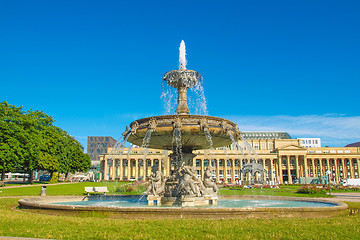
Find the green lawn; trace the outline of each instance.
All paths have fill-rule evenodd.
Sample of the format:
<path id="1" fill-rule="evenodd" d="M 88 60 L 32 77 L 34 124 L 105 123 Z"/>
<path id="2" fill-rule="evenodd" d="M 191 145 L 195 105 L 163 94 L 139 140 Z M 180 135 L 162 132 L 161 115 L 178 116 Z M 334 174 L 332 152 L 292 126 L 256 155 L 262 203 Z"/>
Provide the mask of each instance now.
<path id="1" fill-rule="evenodd" d="M 16 209 L 18 198 L 0 198 L 0 236 L 64 239 L 190 239 L 358 239 L 360 235 L 360 213 L 350 216 L 346 214 L 337 217 L 317 219 L 313 218 L 303 219 L 299 218 L 259 219 L 201 220 L 145 220 L 111 219 L 105 214 L 90 212 L 75 216 L 38 214 Z M 85 186 L 107 186 L 111 194 L 115 193 L 116 186 L 125 183 L 107 182 L 96 183 L 88 182 L 65 184 L 48 186 L 48 195 L 83 195 Z M 220 189 L 221 194 L 246 194 L 287 196 L 294 195 L 297 188 L 290 186 L 284 186 L 279 189 L 254 189 L 236 190 Z M 8 189 L 0 188 L 0 196 L 40 195 L 40 186 L 29 187 Z M 347 203 L 352 208 L 360 208 L 360 203 Z"/>
<path id="2" fill-rule="evenodd" d="M 134 220 L 112 219 L 104 218 L 100 215 L 90 213 L 83 216 L 60 216 L 37 214 L 12 209 L 12 207 L 17 206 L 17 199 L 12 199 L 4 198 L 0 200 L 0 236 L 8 236 L 42 238 L 69 239 L 188 239 L 357 239 L 360 235 L 360 214 L 349 216 L 345 215 L 334 218 L 330 218 L 316 219 L 312 218 L 306 219 L 292 218 L 270 219 L 242 219 L 220 220 Z"/>
<path id="3" fill-rule="evenodd" d="M 85 193 L 85 187 L 98 187 L 103 186 L 108 188 L 110 194 L 120 194 L 116 190 L 117 187 L 122 184 L 126 184 L 126 182 L 82 182 L 78 183 L 63 184 L 55 185 L 47 185 L 47 195 L 81 195 Z M 40 185 L 31 186 L 14 188 L 0 188 L 1 194 L 0 192 L 0 196 L 33 196 L 40 195 L 41 187 Z"/>
<path id="4" fill-rule="evenodd" d="M 297 189 L 301 187 L 300 186 L 288 185 L 284 185 L 277 189 L 264 188 L 262 189 L 258 188 L 246 189 L 240 189 L 224 188 L 220 188 L 219 193 L 221 195 L 259 195 L 276 196 L 280 196 L 301 197 L 333 197 L 323 193 L 325 194 L 306 194 L 296 193 Z"/>

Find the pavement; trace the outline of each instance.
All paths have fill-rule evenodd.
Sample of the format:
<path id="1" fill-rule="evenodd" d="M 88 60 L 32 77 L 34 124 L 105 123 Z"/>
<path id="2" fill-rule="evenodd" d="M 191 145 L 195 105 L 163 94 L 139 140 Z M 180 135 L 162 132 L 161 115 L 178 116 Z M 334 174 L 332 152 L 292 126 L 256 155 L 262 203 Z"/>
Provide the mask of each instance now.
<path id="1" fill-rule="evenodd" d="M 346 192 L 342 193 L 333 193 L 330 195 L 335 196 L 334 200 L 339 201 L 356 202 L 360 202 L 360 192 Z"/>

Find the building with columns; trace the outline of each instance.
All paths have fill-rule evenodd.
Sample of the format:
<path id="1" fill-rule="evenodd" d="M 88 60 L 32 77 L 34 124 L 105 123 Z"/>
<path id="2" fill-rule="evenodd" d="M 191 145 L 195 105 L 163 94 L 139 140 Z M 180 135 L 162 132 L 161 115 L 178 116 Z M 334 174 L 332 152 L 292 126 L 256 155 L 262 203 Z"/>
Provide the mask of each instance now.
<path id="1" fill-rule="evenodd" d="M 251 132 L 249 133 L 244 133 L 244 141 L 239 142 L 243 149 L 238 149 L 234 146 L 229 146 L 211 151 L 207 150 L 197 150 L 192 152 L 196 155 L 193 160 L 192 165 L 196 167 L 196 171 L 198 176 L 203 178 L 206 167 L 212 166 L 213 177 L 219 183 L 223 182 L 233 184 L 239 181 L 246 181 L 249 177 L 241 172 L 244 165 L 250 162 L 254 159 L 264 167 L 263 178 L 267 183 L 294 183 L 296 179 L 310 177 L 317 178 L 324 177 L 327 170 L 331 171 L 331 181 L 338 183 L 345 179 L 360 177 L 359 161 L 360 157 L 360 147 L 303 147 L 300 139 L 293 139 L 286 133 L 276 133 L 278 132 L 264 133 Z M 116 155 L 110 157 L 106 154 L 100 156 L 101 168 L 101 180 L 138 180 L 149 179 L 151 172 L 152 166 L 157 165 L 164 175 L 168 176 L 174 168 L 169 157 L 170 151 L 151 149 L 145 155 L 145 149 L 137 147 L 131 149 L 125 148 L 122 156 Z M 256 154 L 250 152 L 249 145 L 256 150 Z M 110 148 L 107 152 L 111 152 Z"/>

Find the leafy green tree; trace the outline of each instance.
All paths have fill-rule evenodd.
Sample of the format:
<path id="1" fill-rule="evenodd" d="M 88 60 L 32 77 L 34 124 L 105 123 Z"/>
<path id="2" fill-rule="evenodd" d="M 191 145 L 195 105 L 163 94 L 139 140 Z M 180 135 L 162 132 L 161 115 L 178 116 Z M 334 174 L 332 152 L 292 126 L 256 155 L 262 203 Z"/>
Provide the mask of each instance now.
<path id="1" fill-rule="evenodd" d="M 58 172 L 65 173 L 67 177 L 69 173 L 79 171 L 86 172 L 90 168 L 91 162 L 89 156 L 83 153 L 81 144 L 72 137 L 66 132 L 59 128 L 53 125 L 54 121 L 52 117 L 41 111 L 31 110 L 24 112 L 21 107 L 18 108 L 3 101 L 0 105 L 0 171 L 3 180 L 6 172 L 14 171 L 16 169 L 22 168 L 30 175 L 29 182 L 33 183 L 33 174 L 34 170 L 47 170 L 52 176 L 54 172 Z"/>
<path id="2" fill-rule="evenodd" d="M 0 105 L 0 166 L 1 180 L 4 180 L 6 172 L 10 172 L 20 167 L 22 162 L 24 158 L 24 149 L 22 148 L 21 141 L 24 140 L 25 136 L 24 132 L 21 126 L 23 116 L 23 112 L 21 107 L 17 107 L 10 105 L 6 102 L 2 102 Z"/>

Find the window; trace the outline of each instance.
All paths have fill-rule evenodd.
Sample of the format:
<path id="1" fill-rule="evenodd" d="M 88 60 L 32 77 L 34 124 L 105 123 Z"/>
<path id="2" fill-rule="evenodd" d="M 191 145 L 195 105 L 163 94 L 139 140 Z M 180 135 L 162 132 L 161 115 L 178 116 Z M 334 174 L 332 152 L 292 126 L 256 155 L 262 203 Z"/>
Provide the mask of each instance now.
<path id="1" fill-rule="evenodd" d="M 206 159 L 204 161 L 204 167 L 207 167 L 209 165 L 209 161 L 210 160 Z"/>
<path id="2" fill-rule="evenodd" d="M 227 167 L 230 167 L 231 165 L 231 161 L 229 160 L 227 160 Z"/>
<path id="3" fill-rule="evenodd" d="M 219 167 L 223 167 L 223 160 L 219 160 Z"/>
<path id="4" fill-rule="evenodd" d="M 200 167 L 200 160 L 196 160 L 196 167 Z"/>

